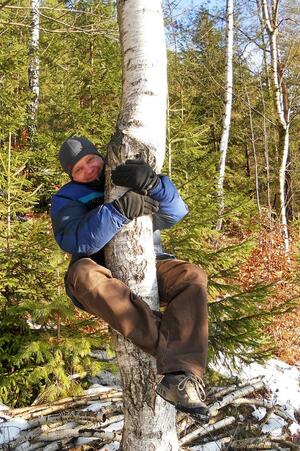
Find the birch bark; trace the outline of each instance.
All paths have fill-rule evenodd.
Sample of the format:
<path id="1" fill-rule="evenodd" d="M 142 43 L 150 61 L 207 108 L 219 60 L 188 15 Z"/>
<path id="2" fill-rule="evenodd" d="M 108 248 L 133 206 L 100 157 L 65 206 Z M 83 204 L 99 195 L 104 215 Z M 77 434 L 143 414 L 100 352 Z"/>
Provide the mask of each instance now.
<path id="1" fill-rule="evenodd" d="M 220 159 L 219 163 L 218 190 L 219 206 L 218 219 L 216 229 L 221 231 L 225 204 L 224 195 L 224 182 L 228 144 L 231 121 L 233 86 L 233 18 L 234 0 L 227 0 L 226 5 L 227 26 L 226 39 L 226 75 L 225 98 L 225 110 L 223 120 L 222 134 L 220 144 Z"/>
<path id="2" fill-rule="evenodd" d="M 261 212 L 260 200 L 259 185 L 259 174 L 257 158 L 254 129 L 253 122 L 251 106 L 250 99 L 247 89 L 245 85 L 245 90 L 248 108 L 249 114 L 250 129 L 251 135 L 251 143 L 253 154 L 254 161 L 255 175 L 256 197 L 257 208 L 259 213 Z"/>
<path id="3" fill-rule="evenodd" d="M 30 104 L 28 106 L 28 125 L 27 127 L 29 136 L 31 137 L 35 135 L 37 130 L 37 118 L 39 98 L 39 38 L 40 34 L 39 11 L 39 4 L 40 0 L 30 0 L 31 29 L 30 30 L 31 34 L 31 38 L 29 52 L 29 57 L 30 59 L 28 72 L 29 84 L 29 89 L 32 95 Z"/>
<path id="4" fill-rule="evenodd" d="M 162 166 L 165 148 L 167 84 L 166 69 L 166 53 L 161 0 L 118 0 L 117 4 L 119 25 L 123 59 L 123 84 L 122 105 L 115 132 L 109 145 L 107 187 L 108 201 L 124 193 L 123 189 L 110 185 L 109 171 L 126 159 L 143 157 L 159 172 Z M 155 395 L 156 377 L 156 368 L 155 359 L 145 354 L 128 341 L 118 336 L 116 345 L 123 386 L 125 423 L 123 428 L 122 449 L 126 451 L 155 451 L 178 450 L 178 443 L 175 426 L 175 411 L 173 407 Z M 125 283 L 148 303 L 153 310 L 159 309 L 154 250 L 153 251 L 152 223 L 151 216 L 134 219 L 119 232 L 106 248 L 106 260 L 114 275 Z"/>
<path id="5" fill-rule="evenodd" d="M 268 211 L 268 215 L 269 219 L 270 229 L 272 228 L 272 209 L 271 202 L 270 179 L 270 174 L 269 151 L 269 133 L 267 128 L 266 119 L 266 110 L 264 94 L 263 86 L 262 77 L 260 77 L 260 87 L 261 97 L 263 112 L 263 137 L 264 149 L 265 165 L 267 185 L 267 195 Z"/>
<path id="6" fill-rule="evenodd" d="M 288 104 L 287 91 L 284 97 L 283 88 L 284 84 L 279 75 L 278 46 L 278 16 L 279 0 L 271 0 L 271 4 L 269 5 L 267 0 L 260 0 L 262 9 L 265 27 L 269 37 L 270 46 L 272 82 L 277 116 L 279 140 L 279 145 L 281 149 L 281 153 L 282 157 L 279 176 L 280 194 L 280 202 L 281 222 L 283 234 L 285 250 L 286 255 L 289 261 L 290 246 L 286 208 L 286 173 L 289 150 L 289 119 L 290 113 Z"/>

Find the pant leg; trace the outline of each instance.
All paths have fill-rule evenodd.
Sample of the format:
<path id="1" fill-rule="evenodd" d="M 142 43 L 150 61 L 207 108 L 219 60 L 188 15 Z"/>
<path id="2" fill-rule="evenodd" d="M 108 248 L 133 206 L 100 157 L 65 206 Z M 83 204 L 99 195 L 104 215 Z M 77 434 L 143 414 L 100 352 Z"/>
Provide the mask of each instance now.
<path id="1" fill-rule="evenodd" d="M 111 272 L 106 268 L 99 265 L 89 258 L 83 258 L 74 263 L 69 270 L 67 278 L 67 284 L 71 292 L 84 308 L 88 312 L 101 318 L 113 328 L 119 332 L 147 353 L 154 355 L 156 354 L 159 336 L 160 315 L 152 311 L 146 303 L 131 292 L 129 288 L 124 283 L 117 279 L 112 277 Z"/>
<path id="2" fill-rule="evenodd" d="M 161 322 L 159 344 L 157 354 L 157 364 L 158 372 L 162 374 L 177 371 L 185 371 L 190 372 L 196 375 L 202 376 L 206 365 L 208 342 L 207 288 L 207 277 L 204 271 L 195 265 L 191 263 L 173 259 L 175 260 L 162 260 L 157 263 L 157 274 L 160 298 L 162 303 L 167 305 L 166 309 L 162 317 Z"/>

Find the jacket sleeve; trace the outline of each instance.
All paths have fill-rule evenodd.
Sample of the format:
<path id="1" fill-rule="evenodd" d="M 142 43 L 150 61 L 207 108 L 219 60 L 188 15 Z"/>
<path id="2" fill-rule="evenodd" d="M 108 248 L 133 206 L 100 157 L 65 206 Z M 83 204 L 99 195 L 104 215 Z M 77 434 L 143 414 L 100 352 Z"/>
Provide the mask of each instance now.
<path id="1" fill-rule="evenodd" d="M 89 211 L 87 207 L 79 201 L 57 195 L 52 196 L 51 217 L 54 234 L 56 240 L 61 249 L 74 255 L 91 255 L 97 252 L 106 245 L 121 228 L 125 224 L 129 222 L 127 218 L 119 213 L 110 203 L 104 204 Z"/>
<path id="2" fill-rule="evenodd" d="M 153 226 L 154 230 L 160 230 L 171 227 L 179 221 L 188 213 L 188 209 L 186 205 L 180 196 L 175 186 L 168 177 L 161 175 L 160 178 L 160 183 L 151 191 L 150 189 L 149 196 L 153 199 L 159 201 L 160 207 L 158 213 L 153 215 Z"/>

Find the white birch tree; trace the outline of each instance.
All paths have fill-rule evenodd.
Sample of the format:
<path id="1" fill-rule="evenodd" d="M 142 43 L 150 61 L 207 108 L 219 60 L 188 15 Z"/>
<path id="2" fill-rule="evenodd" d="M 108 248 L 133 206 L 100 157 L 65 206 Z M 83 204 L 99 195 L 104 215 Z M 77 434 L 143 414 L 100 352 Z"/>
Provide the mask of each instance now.
<path id="1" fill-rule="evenodd" d="M 270 47 L 271 69 L 271 73 L 274 99 L 276 108 L 278 128 L 280 149 L 282 157 L 279 176 L 280 198 L 280 202 L 281 222 L 282 226 L 285 250 L 286 254 L 289 260 L 289 254 L 290 248 L 288 226 L 286 210 L 286 178 L 287 164 L 289 153 L 289 127 L 290 111 L 288 103 L 288 95 L 285 84 L 280 74 L 279 65 L 278 37 L 279 29 L 278 13 L 280 0 L 271 0 L 270 4 L 265 0 L 260 0 L 262 9 L 265 28 L 269 38 Z"/>
<path id="2" fill-rule="evenodd" d="M 225 97 L 225 107 L 220 145 L 220 151 L 219 172 L 217 185 L 218 189 L 219 209 L 216 229 L 221 231 L 225 204 L 224 193 L 224 183 L 228 145 L 231 121 L 233 86 L 233 32 L 234 34 L 233 26 L 234 0 L 227 0 L 226 5 L 226 74 Z"/>
<path id="3" fill-rule="evenodd" d="M 40 27 L 40 19 L 39 8 L 40 0 L 30 0 L 30 11 L 31 21 L 30 36 L 29 59 L 28 77 L 29 83 L 29 88 L 31 95 L 31 100 L 28 106 L 28 125 L 27 127 L 29 136 L 31 137 L 35 135 L 37 128 L 37 120 L 39 97 L 39 49 Z"/>
<path id="4" fill-rule="evenodd" d="M 258 165 L 256 147 L 255 140 L 254 127 L 252 114 L 252 110 L 250 98 L 246 85 L 245 86 L 245 95 L 246 97 L 249 114 L 250 136 L 251 145 L 252 149 L 254 162 L 255 177 L 256 197 L 256 201 L 257 207 L 259 214 L 261 211 L 260 199 L 259 186 L 259 176 Z"/>
<path id="5" fill-rule="evenodd" d="M 267 127 L 266 116 L 266 108 L 264 94 L 263 83 L 261 75 L 260 77 L 260 92 L 261 96 L 262 108 L 263 116 L 262 114 L 263 128 L 262 126 L 263 134 L 264 153 L 265 163 L 266 176 L 267 186 L 267 195 L 268 213 L 270 228 L 272 228 L 272 213 L 271 198 L 270 179 L 271 181 L 270 173 L 269 150 L 269 131 Z M 265 54 L 265 49 L 264 52 Z"/>
<path id="6" fill-rule="evenodd" d="M 167 85 L 166 68 L 166 51 L 161 0 L 118 0 L 117 4 L 119 25 L 123 59 L 123 84 L 122 105 L 115 133 L 109 145 L 109 168 L 112 168 L 129 158 L 143 157 L 159 172 L 162 166 L 165 150 Z M 155 451 L 178 450 L 178 445 L 175 426 L 175 409 L 156 395 L 155 390 L 157 380 L 155 360 L 138 349 L 130 342 L 118 336 L 117 341 L 118 360 L 123 384 L 125 422 L 123 431 L 122 446 L 123 451 L 140 451 L 151 450 Z M 106 260 L 114 276 L 126 283 L 132 291 L 143 298 L 153 310 L 159 310 L 156 276 L 155 257 L 153 248 L 152 225 L 151 216 L 134 219 L 108 244 L 106 251 Z M 125 192 L 123 188 L 107 186 L 109 201 Z"/>

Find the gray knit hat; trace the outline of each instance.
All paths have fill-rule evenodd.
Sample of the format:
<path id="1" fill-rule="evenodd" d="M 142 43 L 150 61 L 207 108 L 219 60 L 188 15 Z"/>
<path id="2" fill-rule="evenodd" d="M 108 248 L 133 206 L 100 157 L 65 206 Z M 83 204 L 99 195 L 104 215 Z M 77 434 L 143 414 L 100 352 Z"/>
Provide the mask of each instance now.
<path id="1" fill-rule="evenodd" d="M 83 137 L 78 137 L 74 136 L 64 141 L 59 152 L 59 159 L 62 167 L 65 172 L 70 176 L 72 171 L 73 166 L 84 156 L 90 154 L 95 154 L 101 156 L 97 150 L 95 145 L 87 139 Z"/>

